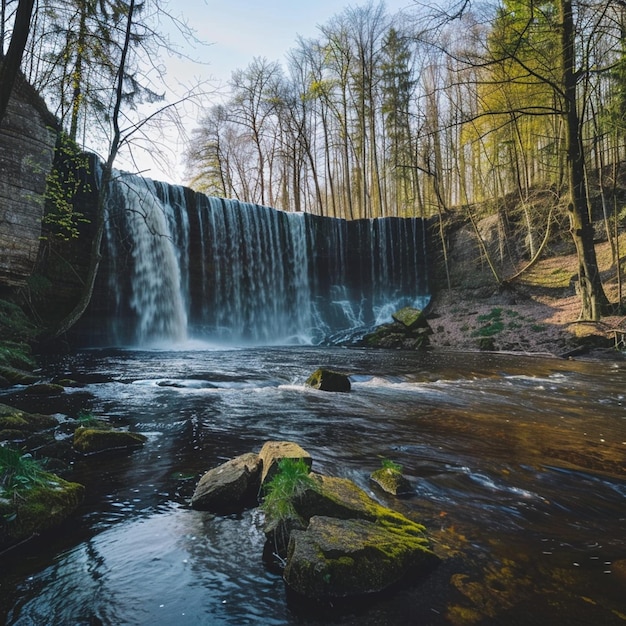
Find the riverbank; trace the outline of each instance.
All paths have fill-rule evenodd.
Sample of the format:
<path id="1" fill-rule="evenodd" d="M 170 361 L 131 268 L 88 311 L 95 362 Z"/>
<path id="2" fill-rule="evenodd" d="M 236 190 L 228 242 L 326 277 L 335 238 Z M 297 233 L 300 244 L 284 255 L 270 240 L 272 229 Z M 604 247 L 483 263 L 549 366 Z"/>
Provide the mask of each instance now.
<path id="1" fill-rule="evenodd" d="M 616 351 L 616 331 L 626 332 L 626 316 L 617 314 L 603 317 L 599 322 L 580 322 L 580 299 L 571 284 L 571 278 L 576 273 L 576 259 L 574 254 L 547 258 L 540 262 L 510 288 L 500 289 L 493 284 L 471 289 L 467 288 L 442 289 L 436 294 L 429 310 L 429 323 L 433 331 L 430 342 L 433 349 L 450 350 L 487 350 L 530 354 L 595 358 L 623 358 L 626 347 L 620 343 Z M 598 247 L 606 294 L 611 302 L 618 301 L 617 284 L 610 266 L 607 243 Z M 625 337 L 617 332 L 617 341 Z"/>

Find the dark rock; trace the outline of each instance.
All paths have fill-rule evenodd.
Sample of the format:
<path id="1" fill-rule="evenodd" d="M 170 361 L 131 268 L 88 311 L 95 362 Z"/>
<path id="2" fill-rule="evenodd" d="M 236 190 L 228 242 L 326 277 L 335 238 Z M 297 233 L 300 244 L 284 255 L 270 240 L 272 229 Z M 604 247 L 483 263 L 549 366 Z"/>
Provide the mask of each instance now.
<path id="1" fill-rule="evenodd" d="M 437 559 L 428 547 L 428 542 L 416 523 L 415 528 L 404 525 L 396 527 L 386 527 L 374 522 L 358 519 L 341 520 L 322 516 L 311 517 L 307 531 L 292 531 L 287 561 L 283 575 L 286 584 L 295 592 L 309 599 L 324 599 L 364 595 L 379 592 L 397 583 L 410 573 L 430 570 Z"/>
<path id="2" fill-rule="evenodd" d="M 339 392 L 349 392 L 351 388 L 349 377 L 345 374 L 338 372 L 322 368 L 318 369 L 310 375 L 305 384 L 310 387 L 324 391 Z"/>
<path id="3" fill-rule="evenodd" d="M 312 456 L 297 444 L 292 442 L 284 441 L 269 441 L 264 444 L 261 449 L 258 456 L 262 464 L 261 483 L 262 484 L 271 479 L 276 472 L 278 467 L 278 462 L 283 459 L 302 460 L 310 469 L 312 465 Z"/>
<path id="4" fill-rule="evenodd" d="M 308 524 L 300 517 L 296 515 L 269 520 L 264 527 L 264 531 L 266 538 L 263 553 L 263 561 L 271 568 L 278 572 L 285 568 L 291 533 L 296 530 L 305 530 Z"/>
<path id="5" fill-rule="evenodd" d="M 261 461 L 259 455 L 252 453 L 246 453 L 210 470 L 203 475 L 197 485 L 191 500 L 191 505 L 194 509 L 211 511 L 217 513 L 229 513 L 240 512 L 255 502 L 261 483 Z"/>
<path id="6" fill-rule="evenodd" d="M 91 454 L 109 451 L 131 449 L 141 447 L 148 438 L 143 435 L 131 432 L 109 429 L 103 429 L 79 427 L 74 434 L 73 445 L 74 449 L 83 454 Z"/>
<path id="7" fill-rule="evenodd" d="M 496 351 L 496 346 L 493 337 L 480 337 L 478 340 L 478 349 L 481 351 Z"/>

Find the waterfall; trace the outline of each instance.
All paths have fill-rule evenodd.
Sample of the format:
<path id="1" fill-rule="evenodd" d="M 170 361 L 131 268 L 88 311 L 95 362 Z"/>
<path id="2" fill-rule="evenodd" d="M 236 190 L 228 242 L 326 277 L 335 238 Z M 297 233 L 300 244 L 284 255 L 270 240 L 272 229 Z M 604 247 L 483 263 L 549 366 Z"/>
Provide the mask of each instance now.
<path id="1" fill-rule="evenodd" d="M 97 290 L 89 314 L 102 327 L 95 343 L 142 346 L 176 344 L 190 340 L 237 344 L 315 344 L 338 341 L 390 319 L 391 312 L 405 305 L 424 307 L 429 300 L 426 266 L 426 230 L 423 220 L 392 218 L 352 221 L 279 211 L 272 208 L 198 194 L 188 189 L 122 174 L 111 185 L 108 202 L 105 252 Z"/>

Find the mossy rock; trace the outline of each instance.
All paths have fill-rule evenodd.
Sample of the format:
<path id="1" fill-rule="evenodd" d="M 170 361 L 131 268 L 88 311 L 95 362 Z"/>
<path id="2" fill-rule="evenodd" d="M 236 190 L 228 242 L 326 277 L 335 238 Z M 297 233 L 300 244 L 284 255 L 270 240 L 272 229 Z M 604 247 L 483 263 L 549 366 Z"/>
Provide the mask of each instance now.
<path id="1" fill-rule="evenodd" d="M 51 383 L 37 383 L 29 386 L 24 390 L 24 394 L 31 396 L 57 396 L 63 394 L 65 390 L 63 386 Z"/>
<path id="2" fill-rule="evenodd" d="M 428 328 L 428 322 L 423 312 L 419 309 L 411 307 L 405 307 L 392 314 L 392 319 L 410 330 L 421 328 Z"/>
<path id="3" fill-rule="evenodd" d="M 309 599 L 321 600 L 359 596 L 380 592 L 404 579 L 409 574 L 425 573 L 433 568 L 438 559 L 427 546 L 428 542 L 421 533 L 416 533 L 403 525 L 393 530 L 378 523 L 360 519 L 349 519 L 345 520 L 322 516 L 313 516 L 306 531 L 292 531 L 283 578 L 291 590 Z"/>
<path id="4" fill-rule="evenodd" d="M 140 447 L 147 441 L 147 437 L 141 434 L 118 430 L 80 427 L 74 432 L 73 445 L 74 449 L 83 454 L 92 454 L 118 450 L 123 450 L 132 449 Z"/>
<path id="5" fill-rule="evenodd" d="M 10 430 L 19 431 L 25 433 L 31 433 L 56 427 L 58 424 L 58 420 L 52 416 L 24 412 L 13 407 L 4 404 L 0 404 L 0 430 Z"/>
<path id="6" fill-rule="evenodd" d="M 0 499 L 0 551 L 53 527 L 59 524 L 74 512 L 84 497 L 84 486 L 77 483 L 68 482 L 50 473 L 48 484 L 44 486 L 36 486 L 21 492 L 12 499 L 4 498 Z"/>
<path id="7" fill-rule="evenodd" d="M 15 367 L 5 366 L 0 366 L 0 375 L 12 385 L 30 385 L 36 383 L 39 379 L 38 377 L 27 371 Z"/>
<path id="8" fill-rule="evenodd" d="M 351 384 L 349 378 L 346 374 L 323 368 L 319 368 L 309 376 L 305 384 L 310 387 L 324 391 L 335 392 L 349 392 L 351 389 Z"/>
<path id="9" fill-rule="evenodd" d="M 378 503 L 352 481 L 348 479 L 328 476 L 312 473 L 311 476 L 314 481 L 314 486 L 305 490 L 302 496 L 294 503 L 294 507 L 298 514 L 306 520 L 318 515 L 343 519 L 361 519 L 374 522 L 382 526 L 392 529 L 404 528 L 409 532 L 417 534 L 423 537 L 426 544 L 424 526 L 407 518 L 400 513 Z"/>
<path id="10" fill-rule="evenodd" d="M 373 472 L 370 476 L 370 480 L 380 487 L 381 489 L 390 494 L 398 496 L 405 496 L 412 493 L 412 488 L 410 483 L 399 470 L 383 467 Z"/>
<path id="11" fill-rule="evenodd" d="M 429 335 L 432 335 L 432 331 L 424 317 L 425 326 L 421 326 L 421 320 L 417 326 L 408 327 L 403 323 L 396 321 L 390 324 L 384 324 L 379 326 L 372 332 L 364 336 L 362 342 L 367 346 L 375 348 L 400 349 L 411 350 L 423 350 L 428 348 L 430 344 Z"/>

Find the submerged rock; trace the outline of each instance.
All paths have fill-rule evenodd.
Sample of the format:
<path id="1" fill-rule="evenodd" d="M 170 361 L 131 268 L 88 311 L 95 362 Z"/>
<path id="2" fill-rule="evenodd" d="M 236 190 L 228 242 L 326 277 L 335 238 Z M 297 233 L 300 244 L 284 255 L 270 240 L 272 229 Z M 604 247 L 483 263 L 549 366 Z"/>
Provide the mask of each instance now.
<path id="1" fill-rule="evenodd" d="M 292 531 L 287 561 L 283 575 L 286 584 L 295 592 L 310 599 L 324 599 L 363 595 L 379 592 L 397 583 L 410 573 L 432 568 L 437 559 L 427 546 L 428 542 L 416 524 L 414 529 L 406 525 L 390 528 L 375 522 L 358 519 L 339 519 L 321 516 L 314 516 L 305 531 Z"/>
<path id="2" fill-rule="evenodd" d="M 73 444 L 74 449 L 83 454 L 91 454 L 116 450 L 133 449 L 141 446 L 147 441 L 147 437 L 142 434 L 110 429 L 106 429 L 83 427 L 78 427 L 74 433 Z"/>
<path id="3" fill-rule="evenodd" d="M 323 368 L 319 368 L 309 376 L 305 384 L 310 387 L 324 391 L 337 392 L 349 392 L 351 388 L 349 377 L 345 374 Z"/>
<path id="4" fill-rule="evenodd" d="M 206 472 L 201 478 L 195 489 L 191 502 L 192 509 L 206 510 L 218 513 L 231 513 L 238 512 L 255 503 L 261 483 L 261 459 L 256 453 L 250 452 L 234 458 Z"/>

